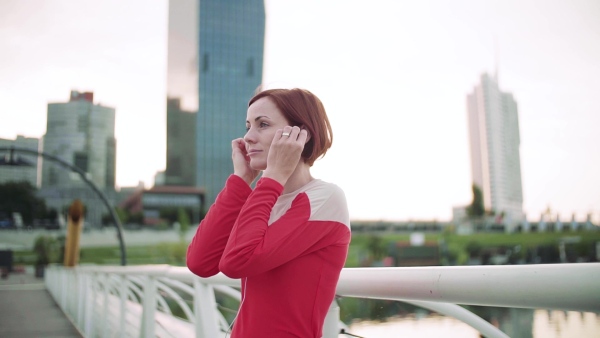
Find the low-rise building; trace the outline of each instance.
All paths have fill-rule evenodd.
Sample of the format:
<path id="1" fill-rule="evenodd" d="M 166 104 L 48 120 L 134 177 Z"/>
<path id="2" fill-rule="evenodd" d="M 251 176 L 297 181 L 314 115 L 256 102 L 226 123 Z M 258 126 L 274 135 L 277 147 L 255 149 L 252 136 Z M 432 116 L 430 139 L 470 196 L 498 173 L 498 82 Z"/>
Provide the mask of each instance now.
<path id="1" fill-rule="evenodd" d="M 157 225 L 166 222 L 169 215 L 177 211 L 181 208 L 188 213 L 191 224 L 197 224 L 203 217 L 202 212 L 204 205 L 204 191 L 198 188 L 183 186 L 155 186 L 150 189 L 143 189 L 136 191 L 120 203 L 119 206 L 131 214 L 143 213 L 143 225 Z"/>

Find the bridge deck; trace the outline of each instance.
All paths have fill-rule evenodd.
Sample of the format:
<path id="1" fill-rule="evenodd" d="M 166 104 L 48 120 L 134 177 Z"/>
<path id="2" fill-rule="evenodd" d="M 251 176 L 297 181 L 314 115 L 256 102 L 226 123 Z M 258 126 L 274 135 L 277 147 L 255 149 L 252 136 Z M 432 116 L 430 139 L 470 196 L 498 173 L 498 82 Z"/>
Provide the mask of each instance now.
<path id="1" fill-rule="evenodd" d="M 28 269 L 25 273 L 12 273 L 5 279 L 0 279 L 0 337 L 9 338 L 63 337 L 68 338 L 74 337 L 81 338 L 80 334 L 58 306 L 46 289 L 42 279 L 35 278 L 32 271 Z"/>

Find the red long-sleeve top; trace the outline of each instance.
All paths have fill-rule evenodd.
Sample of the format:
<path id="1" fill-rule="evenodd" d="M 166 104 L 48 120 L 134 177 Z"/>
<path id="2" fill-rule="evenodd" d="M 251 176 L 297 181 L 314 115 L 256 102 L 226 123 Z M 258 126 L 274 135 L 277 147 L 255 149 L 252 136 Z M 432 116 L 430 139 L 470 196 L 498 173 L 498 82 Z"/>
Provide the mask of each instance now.
<path id="1" fill-rule="evenodd" d="M 261 178 L 253 191 L 239 176 L 231 175 L 204 219 L 200 224 L 187 252 L 187 266 L 194 273 L 202 277 L 209 277 L 221 272 L 232 278 L 242 278 L 242 302 L 232 333 L 232 338 L 313 338 L 320 338 L 325 317 L 333 299 L 340 272 L 345 263 L 351 236 L 347 204 L 343 191 L 335 185 L 318 180 L 313 180 L 296 191 L 282 195 L 283 185 L 269 178 Z"/>

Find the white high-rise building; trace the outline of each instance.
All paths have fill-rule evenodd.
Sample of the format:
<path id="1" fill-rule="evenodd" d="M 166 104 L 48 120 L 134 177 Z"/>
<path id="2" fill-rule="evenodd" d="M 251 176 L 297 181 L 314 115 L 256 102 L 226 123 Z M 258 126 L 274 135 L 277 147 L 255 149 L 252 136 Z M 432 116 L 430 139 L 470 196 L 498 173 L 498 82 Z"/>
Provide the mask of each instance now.
<path id="1" fill-rule="evenodd" d="M 46 154 L 59 158 L 86 173 L 85 178 L 90 181 L 110 200 L 115 196 L 116 157 L 115 122 L 115 109 L 93 103 L 93 92 L 85 92 L 71 91 L 70 100 L 64 103 L 48 103 L 47 129 L 42 141 L 42 151 Z M 85 223 L 94 226 L 101 226 L 102 218 L 109 213 L 99 196 L 81 178 L 79 174 L 75 173 L 55 162 L 43 158 L 42 163 L 42 185 L 39 195 L 44 198 L 48 207 L 63 213 L 75 199 L 81 200 L 86 208 Z"/>
<path id="2" fill-rule="evenodd" d="M 497 78 L 484 73 L 481 77 L 481 83 L 475 87 L 472 93 L 467 96 L 467 105 L 469 128 L 472 176 L 473 182 L 482 190 L 485 209 L 493 211 L 498 215 L 504 215 L 503 222 L 511 229 L 523 220 L 523 199 L 520 160 L 520 139 L 517 104 L 511 93 L 502 92 L 499 88 Z"/>
<path id="3" fill-rule="evenodd" d="M 44 153 L 58 157 L 88 173 L 88 178 L 99 188 L 114 188 L 115 184 L 116 162 L 116 141 L 114 136 L 115 124 L 115 109 L 93 103 L 93 93 L 89 92 L 82 93 L 72 90 L 69 102 L 63 103 L 48 103 L 47 131 L 43 139 L 43 149 Z M 64 188 L 85 186 L 81 179 L 53 162 L 42 160 L 42 187 L 57 187 Z"/>

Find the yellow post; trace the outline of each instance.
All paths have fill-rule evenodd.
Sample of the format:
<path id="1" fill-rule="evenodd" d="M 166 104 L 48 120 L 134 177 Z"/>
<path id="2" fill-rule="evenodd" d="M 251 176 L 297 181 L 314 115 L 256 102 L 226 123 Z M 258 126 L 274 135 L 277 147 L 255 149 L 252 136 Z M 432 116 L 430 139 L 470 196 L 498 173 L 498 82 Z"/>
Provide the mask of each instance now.
<path id="1" fill-rule="evenodd" d="M 69 208 L 68 213 L 68 218 L 67 233 L 65 245 L 64 266 L 72 267 L 78 264 L 79 258 L 79 246 L 81 230 L 83 225 L 83 205 L 80 200 L 76 199 Z"/>

